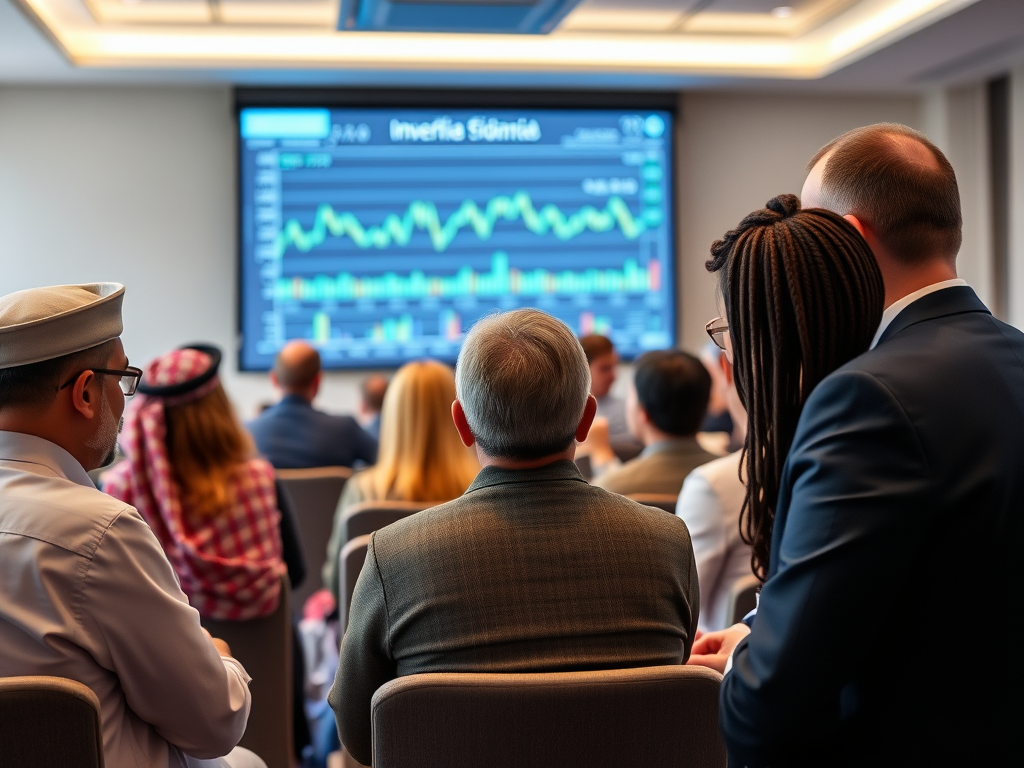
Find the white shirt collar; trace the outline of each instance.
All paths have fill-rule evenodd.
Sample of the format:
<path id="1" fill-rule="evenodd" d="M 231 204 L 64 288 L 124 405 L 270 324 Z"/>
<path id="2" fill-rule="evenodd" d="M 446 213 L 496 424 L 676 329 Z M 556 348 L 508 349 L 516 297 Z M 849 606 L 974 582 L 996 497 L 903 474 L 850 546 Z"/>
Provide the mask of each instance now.
<path id="1" fill-rule="evenodd" d="M 942 281 L 926 286 L 903 297 L 884 310 L 879 326 L 869 348 L 873 349 L 878 343 L 882 335 L 896 317 L 908 306 L 922 297 L 940 290 L 957 286 L 967 286 L 965 279 L 955 278 L 948 280 Z"/>
<path id="2" fill-rule="evenodd" d="M 20 462 L 45 466 L 62 477 L 83 486 L 96 488 L 84 469 L 74 457 L 64 449 L 52 442 L 36 436 L 12 431 L 0 431 L 0 461 Z"/>

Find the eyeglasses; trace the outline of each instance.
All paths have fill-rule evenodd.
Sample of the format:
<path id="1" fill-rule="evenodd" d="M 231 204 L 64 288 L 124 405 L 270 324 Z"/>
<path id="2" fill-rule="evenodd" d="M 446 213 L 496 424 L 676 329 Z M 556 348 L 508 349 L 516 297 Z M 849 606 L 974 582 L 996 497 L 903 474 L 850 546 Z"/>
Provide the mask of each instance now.
<path id="1" fill-rule="evenodd" d="M 729 327 L 721 317 L 717 317 L 706 324 L 705 329 L 709 336 L 716 345 L 723 350 L 726 350 L 726 344 L 725 340 L 726 336 L 729 332 Z"/>
<path id="2" fill-rule="evenodd" d="M 106 374 L 120 376 L 119 385 L 125 396 L 131 396 L 135 394 L 140 380 L 143 374 L 142 370 L 133 366 L 128 366 L 125 370 L 106 369 L 94 368 L 86 369 L 77 373 L 66 382 L 59 387 L 58 391 L 70 386 L 83 373 L 87 371 L 91 371 L 96 374 Z"/>

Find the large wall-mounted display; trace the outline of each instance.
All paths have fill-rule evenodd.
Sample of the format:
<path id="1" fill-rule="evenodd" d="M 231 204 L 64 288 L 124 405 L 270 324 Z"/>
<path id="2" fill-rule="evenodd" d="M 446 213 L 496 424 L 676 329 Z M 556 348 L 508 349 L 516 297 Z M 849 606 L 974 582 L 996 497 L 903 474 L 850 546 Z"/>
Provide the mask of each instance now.
<path id="1" fill-rule="evenodd" d="M 327 368 L 388 367 L 422 356 L 454 361 L 465 332 L 480 317 L 492 311 L 533 305 L 558 316 L 579 334 L 598 332 L 611 336 L 625 359 L 675 342 L 672 114 L 665 110 L 352 108 L 266 107 L 240 109 L 241 299 L 242 369 L 266 370 L 285 341 L 303 337 L 318 347 Z"/>

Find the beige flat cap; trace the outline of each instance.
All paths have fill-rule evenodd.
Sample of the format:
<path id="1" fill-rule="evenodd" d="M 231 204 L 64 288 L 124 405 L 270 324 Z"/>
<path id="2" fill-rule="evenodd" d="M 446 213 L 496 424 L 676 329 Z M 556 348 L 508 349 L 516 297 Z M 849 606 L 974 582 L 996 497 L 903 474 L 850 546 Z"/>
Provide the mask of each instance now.
<path id="1" fill-rule="evenodd" d="M 87 349 L 119 337 L 123 329 L 121 310 L 125 288 L 121 284 L 108 282 L 79 285 L 64 285 L 35 288 L 19 291 L 0 298 L 0 370 L 40 362 Z"/>

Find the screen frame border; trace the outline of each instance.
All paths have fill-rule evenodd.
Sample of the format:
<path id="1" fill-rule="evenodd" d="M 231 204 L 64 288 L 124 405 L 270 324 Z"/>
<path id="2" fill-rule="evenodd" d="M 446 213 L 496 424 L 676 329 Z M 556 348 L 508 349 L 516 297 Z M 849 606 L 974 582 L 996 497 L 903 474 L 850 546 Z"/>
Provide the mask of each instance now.
<path id="1" fill-rule="evenodd" d="M 680 187 L 679 160 L 680 92 L 673 90 L 653 90 L 483 89 L 403 88 L 261 87 L 239 86 L 233 89 L 232 110 L 235 147 L 236 243 L 235 274 L 235 306 L 236 328 L 235 370 L 240 373 L 267 373 L 273 367 L 247 367 L 243 365 L 244 329 L 242 264 L 243 260 L 242 143 L 240 132 L 240 114 L 243 109 L 264 107 L 376 108 L 471 109 L 475 108 L 597 110 L 658 110 L 671 113 L 673 122 L 669 146 L 672 165 L 670 238 L 673 243 L 672 266 L 671 348 L 678 348 L 680 343 L 681 293 L 679 289 L 679 256 L 681 244 L 678 210 Z M 369 360 L 366 365 L 323 366 L 325 373 L 395 370 L 401 366 L 375 365 Z M 620 356 L 623 362 L 632 362 L 636 357 Z"/>

